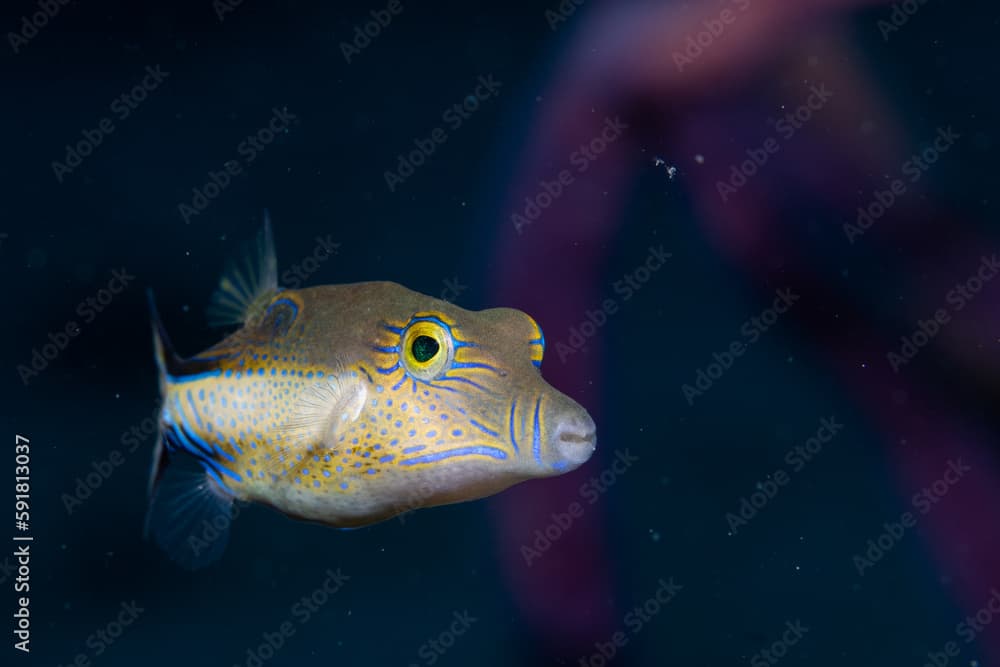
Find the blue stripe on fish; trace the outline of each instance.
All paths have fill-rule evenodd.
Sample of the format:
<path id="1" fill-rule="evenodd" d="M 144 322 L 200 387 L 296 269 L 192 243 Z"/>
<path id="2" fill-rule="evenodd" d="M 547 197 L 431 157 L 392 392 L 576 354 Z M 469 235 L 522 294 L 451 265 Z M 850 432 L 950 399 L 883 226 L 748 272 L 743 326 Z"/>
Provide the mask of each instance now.
<path id="1" fill-rule="evenodd" d="M 475 343 L 463 341 L 456 339 L 453 332 L 453 325 L 448 324 L 436 316 L 426 315 L 425 316 L 413 317 L 408 324 L 408 327 L 417 322 L 427 321 L 436 323 L 447 331 L 453 342 L 454 347 L 458 348 L 465 347 L 480 347 Z M 403 329 L 396 330 L 390 329 L 395 333 L 402 333 Z M 456 323 L 454 326 L 456 328 L 462 328 Z"/>
<path id="2" fill-rule="evenodd" d="M 172 427 L 164 430 L 164 438 L 168 451 L 174 452 L 177 451 L 182 451 L 186 452 L 192 456 L 198 458 L 202 457 L 205 454 L 192 444 L 184 439 L 176 432 L 175 428 Z"/>
<path id="3" fill-rule="evenodd" d="M 227 492 L 232 493 L 231 489 L 222 481 L 221 474 L 229 474 L 238 482 L 242 482 L 242 478 L 236 473 L 217 463 L 211 458 L 212 454 L 211 450 L 205 442 L 191 433 L 182 425 L 165 431 L 165 438 L 169 446 L 173 445 L 171 449 L 176 450 L 178 446 L 191 455 L 206 469 Z"/>
<path id="4" fill-rule="evenodd" d="M 235 471 L 223 465 L 212 459 L 202 459 L 201 462 L 206 467 L 210 466 L 216 471 L 227 474 L 240 484 L 243 480 L 242 476 Z M 233 493 L 227 487 L 228 492 Z"/>
<path id="5" fill-rule="evenodd" d="M 454 361 L 451 366 L 453 368 L 481 368 L 490 370 L 495 372 L 499 375 L 503 375 L 499 369 L 492 365 L 480 362 L 460 362 Z"/>
<path id="6" fill-rule="evenodd" d="M 469 379 L 460 377 L 451 377 L 446 376 L 438 378 L 437 382 L 451 381 L 456 382 L 462 382 L 470 385 L 486 393 L 493 394 L 494 393 L 481 385 Z M 439 386 L 440 389 L 449 389 L 452 391 L 456 391 L 456 390 L 446 387 Z"/>
<path id="7" fill-rule="evenodd" d="M 206 471 L 216 482 L 222 488 L 228 493 L 232 494 L 232 490 L 225 483 L 221 478 L 219 474 L 205 461 L 201 461 Z"/>
<path id="8" fill-rule="evenodd" d="M 192 413 L 196 420 L 197 425 L 201 428 L 205 427 L 203 423 L 194 401 L 191 390 L 190 389 L 186 391 L 186 397 Z"/>
<path id="9" fill-rule="evenodd" d="M 467 395 L 471 395 L 467 392 L 463 392 L 451 387 L 440 385 L 434 385 L 431 383 L 425 382 L 421 380 L 425 384 L 432 385 L 436 390 L 440 390 Z M 417 380 L 414 378 L 414 393 L 416 390 L 416 384 Z M 455 378 L 439 378 L 439 380 L 450 379 L 457 379 Z"/>
<path id="10" fill-rule="evenodd" d="M 495 447 L 481 446 L 475 446 L 452 449 L 399 461 L 400 465 L 413 465 L 423 463 L 430 463 L 457 456 L 482 455 L 502 460 L 507 458 L 507 454 L 501 449 Z"/>
<path id="11" fill-rule="evenodd" d="M 536 403 L 534 415 L 533 438 L 533 452 L 536 462 L 541 463 L 540 448 L 540 426 L 539 417 L 541 398 L 540 396 Z"/>
<path id="12" fill-rule="evenodd" d="M 211 449 L 206 446 L 203 450 L 199 443 L 192 439 L 183 424 L 179 424 L 171 430 L 183 448 L 194 456 L 199 459 L 212 456 Z"/>
<path id="13" fill-rule="evenodd" d="M 215 369 L 217 370 L 207 371 L 190 375 L 179 376 L 171 375 L 165 375 L 170 383 L 182 383 L 191 382 L 208 378 L 217 377 L 222 374 L 222 369 Z"/>
<path id="14" fill-rule="evenodd" d="M 225 458 L 231 462 L 235 463 L 235 458 L 227 452 L 221 448 L 218 444 L 212 445 L 216 451 Z"/>
<path id="15" fill-rule="evenodd" d="M 292 310 L 292 321 L 296 320 L 298 313 L 298 305 L 290 299 L 286 298 L 274 300 L 274 302 L 266 309 L 265 316 L 270 314 L 272 310 L 280 305 L 284 305 L 289 306 Z"/>
<path id="16" fill-rule="evenodd" d="M 183 424 L 181 424 L 179 433 L 190 443 L 200 449 L 203 453 L 196 457 L 204 464 L 209 464 L 217 471 L 228 474 L 237 482 L 242 482 L 242 478 L 239 474 L 218 462 L 213 459 L 213 449 L 225 457 L 232 462 L 236 462 L 234 458 L 216 445 L 214 447 L 201 438 L 197 434 L 193 433 Z"/>
<path id="17" fill-rule="evenodd" d="M 517 399 L 516 398 L 512 401 L 510 417 L 510 439 L 516 453 L 519 453 L 519 447 L 515 435 L 515 416 Z"/>
<path id="18" fill-rule="evenodd" d="M 490 429 L 476 421 L 477 420 L 469 419 L 470 423 L 477 428 L 487 434 L 495 438 L 498 437 L 498 433 Z"/>

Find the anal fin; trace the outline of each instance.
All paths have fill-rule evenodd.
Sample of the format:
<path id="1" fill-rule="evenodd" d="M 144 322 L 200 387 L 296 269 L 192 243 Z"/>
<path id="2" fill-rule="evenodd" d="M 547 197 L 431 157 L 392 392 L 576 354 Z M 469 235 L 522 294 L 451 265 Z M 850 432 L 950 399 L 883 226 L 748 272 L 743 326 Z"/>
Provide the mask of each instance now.
<path id="1" fill-rule="evenodd" d="M 164 470 L 152 497 L 146 519 L 146 536 L 151 537 L 178 565 L 191 570 L 205 567 L 221 557 L 227 545 L 233 513 L 234 498 L 219 486 L 203 468 L 183 468 L 172 460 L 172 465 Z M 175 457 L 182 460 L 188 457 Z"/>

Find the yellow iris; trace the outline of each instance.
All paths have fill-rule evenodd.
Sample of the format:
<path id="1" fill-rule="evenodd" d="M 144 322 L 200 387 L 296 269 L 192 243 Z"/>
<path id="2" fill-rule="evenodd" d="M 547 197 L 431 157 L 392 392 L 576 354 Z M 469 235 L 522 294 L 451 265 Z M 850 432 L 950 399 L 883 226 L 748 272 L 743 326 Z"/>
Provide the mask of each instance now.
<path id="1" fill-rule="evenodd" d="M 429 381 L 437 378 L 445 371 L 454 353 L 452 337 L 444 327 L 434 321 L 418 321 L 411 324 L 403 334 L 401 344 L 401 359 L 407 371 L 418 379 Z"/>

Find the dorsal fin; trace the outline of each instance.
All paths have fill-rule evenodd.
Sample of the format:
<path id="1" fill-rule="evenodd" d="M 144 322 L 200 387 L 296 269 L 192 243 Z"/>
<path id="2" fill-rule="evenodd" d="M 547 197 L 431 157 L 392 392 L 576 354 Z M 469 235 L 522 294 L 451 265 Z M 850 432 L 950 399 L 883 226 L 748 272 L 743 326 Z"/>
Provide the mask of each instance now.
<path id="1" fill-rule="evenodd" d="M 147 290 L 153 332 L 154 350 L 157 367 L 159 374 L 161 397 L 165 397 L 167 392 L 167 385 L 171 378 L 183 377 L 211 370 L 217 367 L 212 358 L 205 359 L 197 358 L 185 359 L 178 355 L 171 343 L 166 330 L 159 315 L 152 290 Z"/>
<path id="2" fill-rule="evenodd" d="M 228 261 L 219 285 L 213 295 L 207 312 L 210 326 L 243 325 L 253 320 L 263 312 L 263 307 L 279 289 L 277 281 L 277 265 L 269 214 L 265 209 L 263 227 L 253 242 L 247 244 L 241 255 Z"/>
<path id="3" fill-rule="evenodd" d="M 147 295 L 153 332 L 154 350 L 160 380 L 161 398 L 167 394 L 165 384 L 167 375 L 179 375 L 183 369 L 183 361 L 175 352 L 157 309 L 152 289 L 147 289 Z"/>

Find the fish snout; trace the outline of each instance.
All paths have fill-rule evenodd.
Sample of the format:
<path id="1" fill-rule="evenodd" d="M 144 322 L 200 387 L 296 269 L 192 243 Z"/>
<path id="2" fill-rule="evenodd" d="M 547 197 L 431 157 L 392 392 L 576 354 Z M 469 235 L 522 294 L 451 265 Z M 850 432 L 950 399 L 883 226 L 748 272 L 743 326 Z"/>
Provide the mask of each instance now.
<path id="1" fill-rule="evenodd" d="M 553 415 L 553 426 L 549 446 L 553 459 L 552 463 L 553 467 L 563 470 L 575 468 L 589 460 L 596 447 L 596 426 L 589 414 L 580 405 L 573 405 L 571 409 L 566 410 L 557 415 Z"/>

